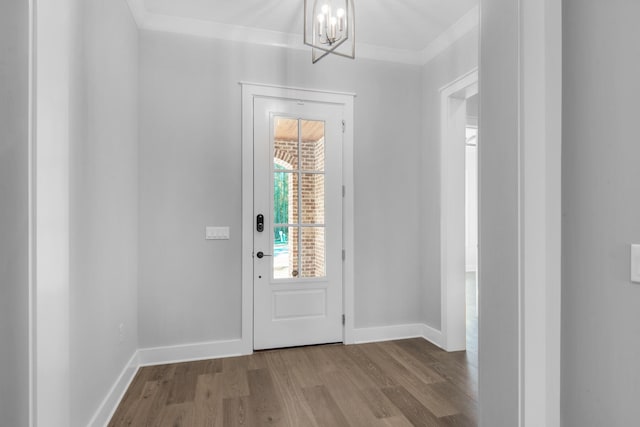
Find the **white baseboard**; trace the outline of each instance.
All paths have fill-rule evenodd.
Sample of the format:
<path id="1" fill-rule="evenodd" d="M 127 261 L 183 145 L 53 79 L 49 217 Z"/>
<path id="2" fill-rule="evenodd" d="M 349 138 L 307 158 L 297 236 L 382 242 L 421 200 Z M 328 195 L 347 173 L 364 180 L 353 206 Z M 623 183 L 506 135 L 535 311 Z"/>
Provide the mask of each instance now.
<path id="1" fill-rule="evenodd" d="M 135 352 L 104 399 L 88 425 L 90 427 L 101 427 L 106 426 L 115 412 L 126 391 L 130 385 L 138 370 L 139 366 L 137 358 L 137 352 Z"/>
<path id="2" fill-rule="evenodd" d="M 162 347 L 138 349 L 138 362 L 140 366 L 145 366 L 201 360 L 237 356 L 247 354 L 246 350 L 246 346 L 241 339 L 235 339 L 233 340 L 208 342 Z"/>
<path id="3" fill-rule="evenodd" d="M 403 339 L 420 337 L 428 341 L 441 348 L 443 343 L 441 331 L 435 329 L 425 324 L 407 324 L 403 325 L 397 325 L 377 327 L 361 328 L 356 328 L 353 332 L 355 344 L 362 343 L 386 341 Z"/>
<path id="4" fill-rule="evenodd" d="M 444 343 L 443 336 L 441 331 L 433 328 L 423 323 L 422 328 L 423 328 L 422 337 L 426 340 L 430 342 L 440 348 L 444 349 Z"/>

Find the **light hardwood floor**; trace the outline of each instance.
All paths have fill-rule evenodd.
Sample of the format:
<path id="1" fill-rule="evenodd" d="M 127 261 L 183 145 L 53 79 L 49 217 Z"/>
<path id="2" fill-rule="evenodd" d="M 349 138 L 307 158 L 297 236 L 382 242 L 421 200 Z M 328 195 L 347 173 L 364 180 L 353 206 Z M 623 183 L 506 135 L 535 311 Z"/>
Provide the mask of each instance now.
<path id="1" fill-rule="evenodd" d="M 257 352 L 248 356 L 141 368 L 108 426 L 165 426 L 176 427 L 199 426 L 250 426 L 330 427 L 353 426 L 369 427 L 382 426 L 476 426 L 477 363 L 466 352 L 446 353 L 421 338 L 349 346 L 337 345 L 317 346 Z"/>
<path id="2" fill-rule="evenodd" d="M 466 277 L 467 313 L 467 352 L 448 353 L 420 338 L 350 346 L 330 345 L 263 351 L 247 356 L 147 367 L 140 369 L 108 426 L 227 427 L 285 426 L 290 427 L 346 427 L 477 426 L 477 322 L 475 273 L 468 273 Z"/>

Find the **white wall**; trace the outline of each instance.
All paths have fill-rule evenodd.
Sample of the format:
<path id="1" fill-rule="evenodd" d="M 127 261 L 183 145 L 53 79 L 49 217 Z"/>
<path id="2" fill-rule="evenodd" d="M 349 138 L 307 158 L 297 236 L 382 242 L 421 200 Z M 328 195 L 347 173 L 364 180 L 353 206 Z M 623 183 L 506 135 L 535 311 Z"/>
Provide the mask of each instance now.
<path id="1" fill-rule="evenodd" d="M 240 293 L 241 283 L 240 246 L 241 188 L 240 81 L 355 92 L 355 160 L 356 328 L 421 322 L 420 256 L 419 217 L 420 124 L 422 120 L 420 67 L 365 60 L 352 61 L 330 56 L 315 65 L 311 64 L 310 53 L 169 34 L 142 31 L 140 48 L 140 290 L 140 340 L 142 348 L 240 337 Z M 231 227 L 231 239 L 227 241 L 204 241 L 204 225 L 226 225 Z"/>
<path id="2" fill-rule="evenodd" d="M 640 285 L 629 283 L 629 244 L 640 243 L 640 201 L 638 197 L 640 180 L 638 127 L 640 88 L 640 29 L 636 19 L 640 14 L 640 2 L 617 0 L 606 2 L 578 0 L 564 0 L 563 5 L 564 67 L 563 90 L 563 200 L 562 371 L 562 426 L 636 426 L 640 417 L 640 367 Z"/>
<path id="3" fill-rule="evenodd" d="M 0 3 L 0 426 L 27 427 L 29 418 L 29 397 L 28 380 L 29 376 L 28 309 L 28 176 L 28 78 L 29 22 L 28 3 L 24 1 L 11 0 Z"/>
<path id="4" fill-rule="evenodd" d="M 421 148 L 420 205 L 421 229 L 420 227 L 421 247 L 419 261 L 422 267 L 420 274 L 423 285 L 422 307 L 423 313 L 423 321 L 435 329 L 441 328 L 440 236 L 440 98 L 440 89 L 469 72 L 478 66 L 478 29 L 474 29 L 456 42 L 449 48 L 424 66 L 422 76 L 422 95 L 423 111 L 421 119 L 424 143 Z"/>
<path id="5" fill-rule="evenodd" d="M 77 39 L 72 58 L 73 103 L 71 120 L 72 130 L 70 153 L 70 364 L 70 402 L 71 426 L 86 426 L 96 410 L 138 346 L 137 331 L 137 295 L 138 145 L 138 32 L 125 0 L 91 0 L 82 2 L 77 21 Z M 122 340 L 119 330 L 121 323 L 124 327 Z"/>

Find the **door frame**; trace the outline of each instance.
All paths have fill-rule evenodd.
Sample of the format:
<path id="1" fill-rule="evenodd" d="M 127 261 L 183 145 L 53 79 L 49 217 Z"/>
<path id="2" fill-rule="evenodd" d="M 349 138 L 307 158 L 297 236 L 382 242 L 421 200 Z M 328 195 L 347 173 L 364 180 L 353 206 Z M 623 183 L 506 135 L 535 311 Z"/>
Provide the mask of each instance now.
<path id="1" fill-rule="evenodd" d="M 458 127 L 466 125 L 466 100 L 478 93 L 478 69 L 476 68 L 466 74 L 461 76 L 440 90 L 441 101 L 440 178 L 440 229 L 441 322 L 442 344 L 447 351 L 460 351 L 466 349 L 465 274 L 466 269 L 465 258 L 465 166 L 464 145 L 456 146 L 456 142 L 461 144 L 465 141 L 456 141 L 455 135 Z"/>
<path id="2" fill-rule="evenodd" d="M 253 320 L 254 314 L 253 275 L 253 229 L 254 157 L 254 115 L 253 100 L 257 97 L 275 98 L 286 100 L 329 103 L 343 105 L 344 111 L 345 129 L 343 135 L 343 185 L 345 189 L 343 200 L 343 249 L 346 255 L 343 262 L 343 312 L 345 316 L 343 339 L 345 344 L 353 344 L 354 314 L 354 186 L 354 94 L 349 93 L 295 88 L 273 85 L 240 82 L 242 90 L 242 304 L 242 318 L 241 345 L 245 354 L 253 354 Z"/>

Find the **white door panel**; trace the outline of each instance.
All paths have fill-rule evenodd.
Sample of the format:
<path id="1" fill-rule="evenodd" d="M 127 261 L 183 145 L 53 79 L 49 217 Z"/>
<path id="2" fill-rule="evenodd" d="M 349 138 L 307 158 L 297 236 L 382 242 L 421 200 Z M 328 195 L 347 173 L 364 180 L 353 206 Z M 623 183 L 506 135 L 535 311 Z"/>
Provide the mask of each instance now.
<path id="1" fill-rule="evenodd" d="M 343 341 L 342 312 L 342 109 L 340 105 L 256 97 L 254 101 L 254 237 L 254 349 L 261 349 Z M 257 221 L 262 214 L 263 227 L 260 232 Z"/>

